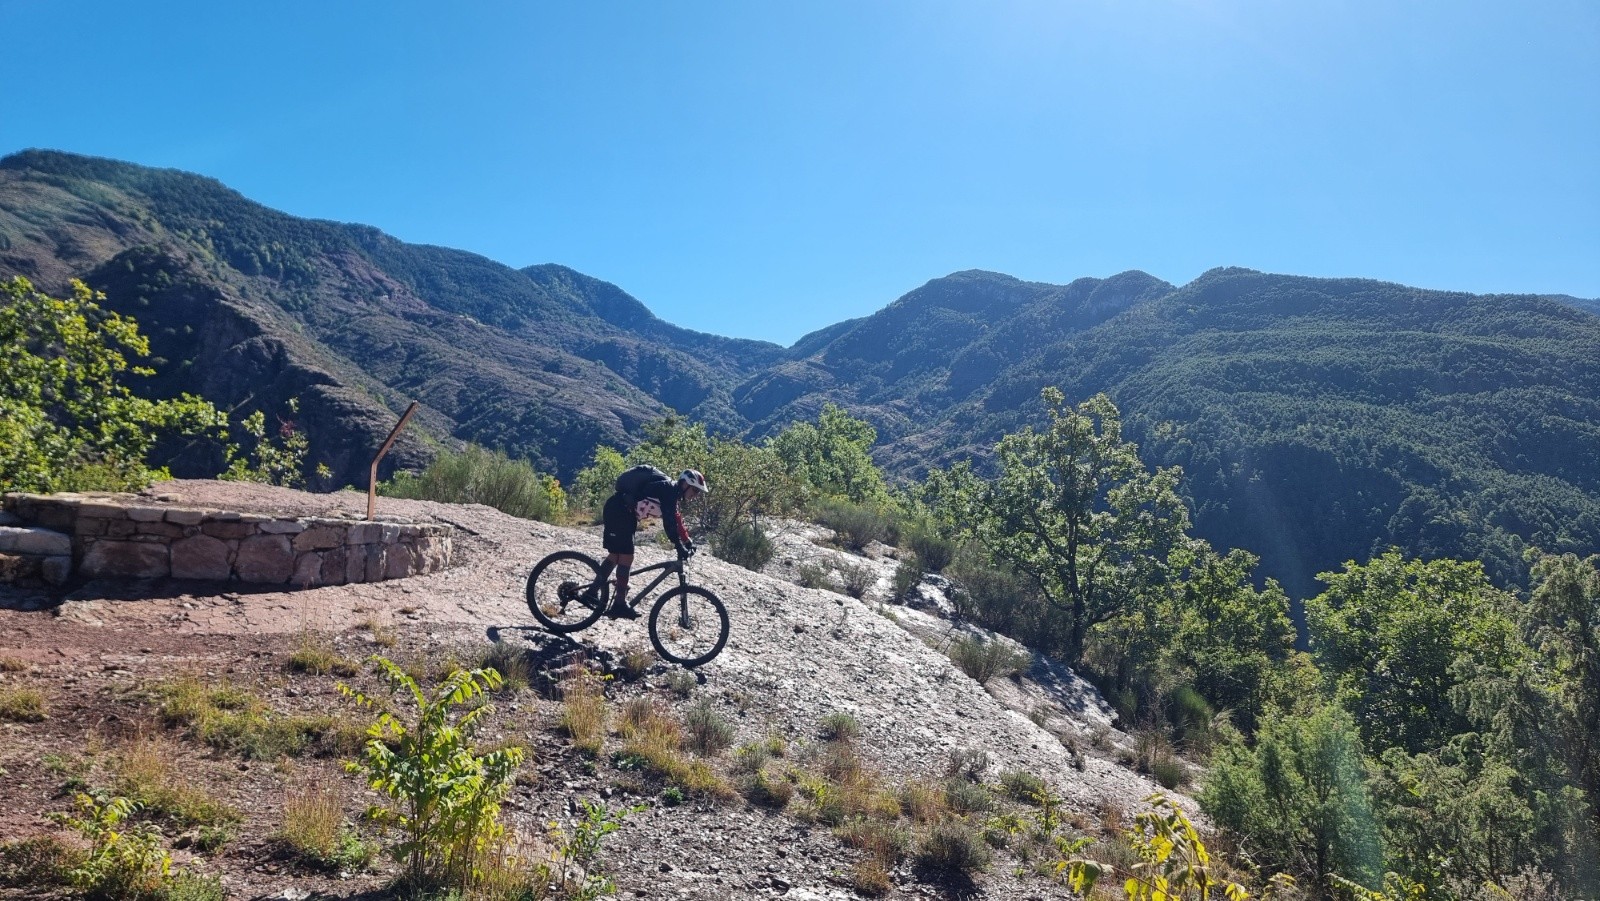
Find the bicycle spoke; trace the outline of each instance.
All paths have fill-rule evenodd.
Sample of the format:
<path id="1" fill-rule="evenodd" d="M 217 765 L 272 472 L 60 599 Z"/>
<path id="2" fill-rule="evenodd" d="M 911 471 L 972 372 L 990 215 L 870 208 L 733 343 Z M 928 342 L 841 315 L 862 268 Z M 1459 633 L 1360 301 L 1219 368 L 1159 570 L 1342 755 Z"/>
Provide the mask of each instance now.
<path id="1" fill-rule="evenodd" d="M 569 631 L 584 627 L 597 618 L 609 594 L 603 584 L 596 584 L 597 573 L 591 561 L 580 556 L 568 558 L 553 557 L 543 561 L 530 577 L 527 592 L 530 609 L 545 626 L 556 631 Z"/>
<path id="2" fill-rule="evenodd" d="M 652 640 L 660 654 L 670 661 L 689 666 L 696 666 L 713 658 L 721 649 L 727 638 L 729 624 L 726 611 L 714 597 L 706 592 L 691 589 L 671 592 L 655 605 L 651 612 L 649 627 Z"/>

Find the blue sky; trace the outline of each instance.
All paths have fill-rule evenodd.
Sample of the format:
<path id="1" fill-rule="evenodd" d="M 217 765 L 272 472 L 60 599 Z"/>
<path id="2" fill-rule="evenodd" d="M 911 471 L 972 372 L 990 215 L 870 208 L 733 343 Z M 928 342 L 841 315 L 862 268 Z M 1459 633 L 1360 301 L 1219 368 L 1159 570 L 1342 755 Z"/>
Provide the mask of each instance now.
<path id="1" fill-rule="evenodd" d="M 437 2 L 130 3 L 0 0 L 0 154 L 42 146 L 203 173 L 289 214 L 372 224 L 404 240 L 463 248 L 516 267 L 554 261 L 619 285 L 669 321 L 709 332 L 789 343 L 810 330 L 874 311 L 931 278 L 974 267 L 1055 283 L 1138 268 L 1179 285 L 1218 265 L 1296 274 L 1370 277 L 1437 289 L 1600 296 L 1600 3 L 1593 0 L 1048 0 L 657 3 Z"/>

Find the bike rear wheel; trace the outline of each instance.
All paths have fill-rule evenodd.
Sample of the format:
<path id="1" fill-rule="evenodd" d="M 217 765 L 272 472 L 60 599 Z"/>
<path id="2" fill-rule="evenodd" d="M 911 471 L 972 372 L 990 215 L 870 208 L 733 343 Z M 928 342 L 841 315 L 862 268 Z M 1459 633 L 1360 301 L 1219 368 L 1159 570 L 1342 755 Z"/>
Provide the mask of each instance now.
<path id="1" fill-rule="evenodd" d="M 527 580 L 526 595 L 530 611 L 538 622 L 552 632 L 563 634 L 578 631 L 595 623 L 605 611 L 609 598 L 610 585 L 599 581 L 600 564 L 588 555 L 575 551 L 562 551 L 547 556 L 534 567 Z"/>
<path id="2" fill-rule="evenodd" d="M 665 593 L 651 609 L 648 622 L 649 637 L 658 654 L 668 661 L 692 668 L 705 664 L 720 653 L 729 637 L 730 625 L 729 615 L 720 599 L 710 591 L 696 586 L 681 586 Z"/>

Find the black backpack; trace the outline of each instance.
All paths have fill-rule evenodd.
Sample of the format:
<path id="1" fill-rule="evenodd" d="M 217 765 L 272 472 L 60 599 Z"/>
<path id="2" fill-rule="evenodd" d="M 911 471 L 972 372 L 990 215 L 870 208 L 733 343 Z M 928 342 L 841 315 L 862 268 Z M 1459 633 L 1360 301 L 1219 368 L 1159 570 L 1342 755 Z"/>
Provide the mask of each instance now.
<path id="1" fill-rule="evenodd" d="M 626 470 L 619 475 L 615 483 L 615 490 L 619 493 L 630 498 L 637 499 L 637 492 L 646 485 L 658 481 L 669 481 L 667 474 L 655 466 L 647 464 L 640 464 Z"/>

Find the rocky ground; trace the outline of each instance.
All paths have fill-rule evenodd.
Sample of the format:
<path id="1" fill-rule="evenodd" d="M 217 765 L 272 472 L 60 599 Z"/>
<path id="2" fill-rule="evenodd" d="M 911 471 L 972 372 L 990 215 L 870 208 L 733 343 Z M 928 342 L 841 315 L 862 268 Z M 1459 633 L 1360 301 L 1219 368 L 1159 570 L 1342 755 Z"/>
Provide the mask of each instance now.
<path id="1" fill-rule="evenodd" d="M 244 590 L 238 585 L 175 582 L 77 585 L 63 598 L 10 590 L 0 600 L 0 687 L 42 691 L 49 715 L 40 722 L 0 722 L 0 838 L 50 831 L 46 813 L 69 809 L 71 787 L 112 784 L 132 748 L 153 743 L 176 765 L 172 778 L 203 787 L 242 816 L 218 851 L 178 850 L 178 861 L 221 876 L 231 898 L 382 895 L 393 865 L 350 874 L 312 866 L 288 852 L 278 837 L 285 794 L 313 785 L 339 785 L 352 821 L 375 797 L 342 769 L 336 739 L 325 736 L 298 756 L 262 761 L 208 748 L 156 716 L 158 687 L 186 674 L 250 689 L 280 714 L 333 712 L 350 723 L 360 716 L 335 690 L 341 680 L 378 692 L 370 673 L 345 678 L 292 672 L 287 663 L 296 650 L 315 643 L 353 660 L 378 652 L 423 672 L 439 672 L 448 660 L 475 662 L 497 639 L 527 653 L 535 689 L 501 693 L 483 741 L 519 742 L 530 752 L 507 808 L 512 826 L 535 843 L 546 842 L 551 823 L 570 831 L 581 802 L 596 799 L 614 809 L 642 804 L 605 843 L 600 860 L 623 898 L 854 898 L 852 869 L 861 858 L 824 825 L 742 800 L 678 800 L 606 755 L 584 756 L 558 727 L 562 703 L 538 689 L 540 670 L 584 659 L 614 669 L 627 651 L 649 647 L 643 621 L 602 621 L 570 642 L 532 628 L 521 590 L 532 563 L 557 549 L 598 549 L 598 532 L 513 519 L 490 508 L 383 499 L 378 512 L 456 527 L 456 563 L 444 572 L 398 581 L 291 591 Z M 855 750 L 884 783 L 940 778 L 962 751 L 982 751 L 986 765 L 975 776 L 992 785 L 1006 771 L 1043 776 L 1062 799 L 1065 818 L 1088 835 L 1111 829 L 1160 786 L 1125 767 L 1130 743 L 1094 692 L 1065 669 L 1038 660 L 1026 675 L 977 684 L 938 650 L 957 634 L 930 587 L 924 610 L 886 603 L 895 561 L 892 549 L 875 547 L 865 558 L 827 547 L 823 531 L 796 523 L 780 531 L 778 557 L 759 575 L 702 554 L 692 564 L 692 579 L 718 593 L 730 610 L 734 630 L 725 652 L 688 680 L 683 670 L 657 662 L 639 679 L 615 678 L 606 689 L 612 710 L 641 695 L 675 707 L 704 700 L 735 726 L 735 745 L 781 736 L 796 767 L 822 746 L 818 724 L 831 713 L 848 712 L 862 728 Z M 1067 889 L 1001 852 L 987 871 L 970 878 L 917 868 L 908 857 L 891 872 L 890 898 L 1066 898 Z M 185 505 L 295 513 L 365 512 L 364 494 L 315 495 L 240 483 L 179 481 L 154 486 L 152 496 Z M 837 566 L 871 566 L 875 575 L 860 598 L 792 583 L 802 568 L 831 559 Z M 193 831 L 168 823 L 168 837 L 192 846 Z M 644 544 L 640 565 L 666 556 Z"/>

